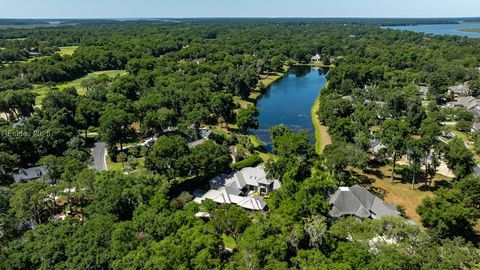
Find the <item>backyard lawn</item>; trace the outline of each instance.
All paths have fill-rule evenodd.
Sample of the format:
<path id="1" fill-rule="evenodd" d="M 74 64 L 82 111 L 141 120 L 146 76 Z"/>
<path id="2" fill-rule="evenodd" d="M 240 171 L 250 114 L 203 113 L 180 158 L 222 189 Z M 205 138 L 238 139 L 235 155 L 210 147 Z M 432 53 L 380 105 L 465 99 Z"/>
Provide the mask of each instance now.
<path id="1" fill-rule="evenodd" d="M 420 217 L 416 211 L 417 208 L 424 198 L 433 196 L 433 190 L 438 186 L 451 179 L 441 175 L 436 176 L 432 184 L 432 190 L 430 190 L 422 183 L 415 185 L 415 189 L 412 189 L 410 182 L 402 182 L 400 175 L 396 174 L 394 183 L 390 182 L 391 168 L 392 167 L 387 165 L 373 169 L 361 171 L 362 170 L 355 170 L 356 173 L 367 178 L 370 183 L 370 189 L 383 197 L 385 202 L 395 204 L 395 205 L 404 207 L 407 216 L 421 226 Z M 397 164 L 398 172 L 402 169 Z"/>
<path id="2" fill-rule="evenodd" d="M 114 77 L 118 75 L 122 76 L 126 74 L 126 71 L 122 70 L 108 70 L 95 72 L 90 73 L 83 77 L 73 81 L 69 82 L 62 83 L 55 86 L 58 90 L 62 91 L 67 88 L 73 87 L 76 88 L 79 95 L 85 95 L 85 90 L 81 88 L 81 83 L 85 80 L 97 77 L 104 74 L 110 77 Z M 32 91 L 38 95 L 36 98 L 36 104 L 39 105 L 48 92 L 52 90 L 51 86 L 39 85 L 34 85 L 34 89 Z"/>
<path id="3" fill-rule="evenodd" d="M 60 51 L 59 54 L 62 56 L 66 56 L 73 55 L 76 50 L 79 47 L 77 46 L 69 46 L 65 47 L 59 47 Z"/>
<path id="4" fill-rule="evenodd" d="M 232 251 L 236 249 L 237 245 L 235 239 L 233 237 L 222 234 L 222 237 L 225 248 L 232 250 Z"/>

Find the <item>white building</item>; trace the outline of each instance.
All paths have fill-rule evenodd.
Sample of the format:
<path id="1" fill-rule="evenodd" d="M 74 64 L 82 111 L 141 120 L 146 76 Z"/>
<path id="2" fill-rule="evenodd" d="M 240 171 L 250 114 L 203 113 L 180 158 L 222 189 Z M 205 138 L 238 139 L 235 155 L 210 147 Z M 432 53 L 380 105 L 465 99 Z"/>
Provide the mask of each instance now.
<path id="1" fill-rule="evenodd" d="M 317 62 L 321 61 L 321 56 L 318 54 L 317 54 L 311 58 L 312 63 L 313 62 Z"/>
<path id="2" fill-rule="evenodd" d="M 209 181 L 211 188 L 208 192 L 196 195 L 195 202 L 200 203 L 207 198 L 221 204 L 235 204 L 243 208 L 250 210 L 263 210 L 267 205 L 261 196 L 257 196 L 254 194 L 261 194 L 265 195 L 279 188 L 281 185 L 279 181 L 275 179 L 271 179 L 267 178 L 264 166 L 261 165 L 254 168 L 250 167 L 241 170 L 228 175 L 221 175 Z"/>

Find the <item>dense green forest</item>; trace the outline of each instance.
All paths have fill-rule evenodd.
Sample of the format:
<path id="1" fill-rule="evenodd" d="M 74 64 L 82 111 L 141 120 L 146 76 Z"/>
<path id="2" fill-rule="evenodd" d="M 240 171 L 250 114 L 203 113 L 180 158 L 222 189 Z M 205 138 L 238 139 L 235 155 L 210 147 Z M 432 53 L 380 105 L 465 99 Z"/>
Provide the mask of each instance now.
<path id="1" fill-rule="evenodd" d="M 302 19 L 248 20 L 206 20 L 175 22 L 92 23 L 51 27 L 0 29 L 0 248 L 0 269 L 477 269 L 480 265 L 477 236 L 474 228 L 480 216 L 480 178 L 473 175 L 474 155 L 459 138 L 454 138 L 444 145 L 436 142 L 443 130 L 441 123 L 454 119 L 468 131 L 474 119 L 470 112 L 458 109 L 445 110 L 440 107 L 451 99 L 447 87 L 469 81 L 473 95 L 480 95 L 480 40 L 449 36 L 436 36 L 382 29 L 384 22 L 364 23 Z M 319 118 L 328 128 L 334 142 L 320 155 L 305 132 L 295 133 L 284 127 L 271 128 L 273 153 L 267 154 L 248 134 L 249 129 L 259 127 L 254 99 L 265 90 L 261 77 L 284 71 L 284 66 L 309 63 L 315 54 L 321 55 L 323 64 L 331 64 L 327 87 L 321 91 Z M 372 138 L 377 138 L 388 147 L 372 162 L 392 163 L 408 152 L 411 161 L 401 177 L 412 184 L 422 181 L 436 193 L 417 208 L 422 224 L 411 225 L 402 217 L 359 220 L 352 218 L 331 219 L 327 198 L 339 186 L 364 184 L 353 170 L 373 166 L 368 152 Z M 231 166 L 230 146 L 236 146 L 242 153 L 244 167 L 265 161 L 268 174 L 281 180 L 282 187 L 268 196 L 268 211 L 250 212 L 234 205 L 217 206 L 212 202 L 194 203 L 192 193 L 196 188 L 206 186 L 212 177 L 242 166 Z M 123 170 L 100 172 L 89 168 L 93 144 L 98 141 L 106 142 L 110 160 L 123 166 Z M 20 169 L 41 165 L 49 170 L 41 180 L 16 183 L 10 174 Z M 444 156 L 457 177 L 440 187 L 431 184 L 439 158 Z M 126 74 L 114 76 L 91 76 L 81 81 L 81 87 L 60 87 L 96 71 L 125 70 Z M 193 148 L 190 144 L 199 140 L 206 126 L 214 130 L 214 139 Z M 150 149 L 136 144 L 155 135 L 159 137 Z M 418 95 L 418 86 L 429 86 L 427 104 Z M 63 55 L 58 52 L 65 46 L 77 46 L 72 55 Z M 196 218 L 198 211 L 211 213 L 209 219 Z M 48 89 L 40 102 L 36 99 L 39 89 Z M 426 155 L 433 161 L 421 169 Z M 375 241 L 379 236 L 392 241 Z"/>

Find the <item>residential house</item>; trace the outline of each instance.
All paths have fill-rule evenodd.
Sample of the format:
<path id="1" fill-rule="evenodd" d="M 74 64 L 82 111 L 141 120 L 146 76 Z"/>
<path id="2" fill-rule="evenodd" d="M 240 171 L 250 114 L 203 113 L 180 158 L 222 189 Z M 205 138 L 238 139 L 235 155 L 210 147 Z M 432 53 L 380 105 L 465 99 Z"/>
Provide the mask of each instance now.
<path id="1" fill-rule="evenodd" d="M 41 55 L 39 52 L 27 51 L 27 55 L 30 57 L 36 57 Z"/>
<path id="2" fill-rule="evenodd" d="M 318 54 L 317 54 L 311 58 L 311 62 L 317 62 L 321 61 L 321 56 Z"/>
<path id="3" fill-rule="evenodd" d="M 458 98 L 458 102 L 460 102 L 464 108 L 468 109 L 466 110 L 479 109 L 480 107 L 480 100 L 473 98 L 475 97 L 469 96 L 465 96 L 467 97 L 460 97 Z"/>
<path id="4" fill-rule="evenodd" d="M 426 99 L 429 89 L 427 86 L 420 86 L 418 87 L 419 91 L 419 96 L 424 100 Z"/>
<path id="5" fill-rule="evenodd" d="M 471 132 L 474 133 L 480 131 L 480 122 L 476 122 L 472 125 Z"/>
<path id="6" fill-rule="evenodd" d="M 345 216 L 354 216 L 360 219 L 371 218 L 378 219 L 387 216 L 400 216 L 400 212 L 397 210 L 395 205 L 387 204 L 380 198 L 371 194 L 368 190 L 358 185 L 350 187 L 340 187 L 329 199 L 329 203 L 333 206 L 329 212 L 329 215 L 335 218 L 339 218 Z"/>
<path id="7" fill-rule="evenodd" d="M 211 131 L 204 128 L 202 128 L 201 130 L 200 128 L 199 134 L 201 138 L 201 139 L 191 142 L 188 145 L 190 149 L 192 149 L 204 143 L 210 139 L 211 139 L 215 136 L 214 135 Z"/>
<path id="8" fill-rule="evenodd" d="M 449 92 L 454 94 L 456 96 L 467 96 L 471 94 L 471 93 L 468 81 L 464 83 L 456 86 L 452 86 L 448 88 Z"/>
<path id="9" fill-rule="evenodd" d="M 208 139 L 203 139 L 204 138 L 188 143 L 188 147 L 191 149 L 195 148 L 200 145 L 208 141 Z"/>
<path id="10" fill-rule="evenodd" d="M 48 173 L 48 171 L 45 167 L 37 166 L 39 167 L 34 167 L 23 169 L 23 168 L 18 170 L 17 172 L 12 174 L 12 176 L 14 179 L 16 183 L 26 182 L 29 181 L 42 178 L 44 176 Z"/>
<path id="11" fill-rule="evenodd" d="M 213 133 L 210 130 L 203 128 L 199 130 L 200 137 L 202 137 L 204 139 L 210 139 L 213 137 Z"/>
<path id="12" fill-rule="evenodd" d="M 386 145 L 382 144 L 380 140 L 378 139 L 373 139 L 375 140 L 371 140 L 370 149 L 371 153 L 375 154 L 375 155 L 379 154 L 382 149 L 386 149 L 387 147 Z"/>
<path id="13" fill-rule="evenodd" d="M 480 100 L 475 98 L 471 96 L 461 96 L 456 99 L 456 100 L 452 102 L 448 102 L 445 107 L 452 108 L 464 108 L 468 110 L 470 112 L 476 117 L 480 117 Z"/>
<path id="14" fill-rule="evenodd" d="M 220 204 L 235 204 L 243 208 L 250 210 L 264 210 L 267 204 L 258 194 L 265 195 L 279 188 L 281 185 L 279 181 L 275 179 L 270 179 L 266 176 L 265 167 L 262 165 L 255 167 L 249 167 L 233 173 L 231 174 L 218 176 L 209 181 L 211 189 L 205 193 L 196 192 L 195 197 L 195 201 L 198 203 L 206 199 L 210 199 Z"/>

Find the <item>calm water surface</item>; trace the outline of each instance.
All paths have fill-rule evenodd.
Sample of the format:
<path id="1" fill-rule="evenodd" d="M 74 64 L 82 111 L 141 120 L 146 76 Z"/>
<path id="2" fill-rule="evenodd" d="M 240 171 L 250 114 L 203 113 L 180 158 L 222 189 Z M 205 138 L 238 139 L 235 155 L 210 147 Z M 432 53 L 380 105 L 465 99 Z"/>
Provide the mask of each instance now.
<path id="1" fill-rule="evenodd" d="M 480 23 L 463 23 L 461 24 L 446 24 L 426 25 L 404 26 L 399 26 L 385 27 L 387 28 L 399 30 L 405 30 L 423 33 L 438 35 L 453 35 L 466 36 L 472 38 L 480 38 L 480 33 L 463 32 L 459 30 L 468 29 L 480 29 Z"/>
<path id="2" fill-rule="evenodd" d="M 258 100 L 257 105 L 259 112 L 259 129 L 250 131 L 266 144 L 267 151 L 271 151 L 271 140 L 269 132 L 269 128 L 279 125 L 284 125 L 295 131 L 306 130 L 314 136 L 314 128 L 311 117 L 311 109 L 322 88 L 326 82 L 326 69 L 321 69 L 301 66 L 291 68 L 287 74 L 268 88 L 264 96 Z"/>

